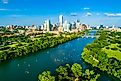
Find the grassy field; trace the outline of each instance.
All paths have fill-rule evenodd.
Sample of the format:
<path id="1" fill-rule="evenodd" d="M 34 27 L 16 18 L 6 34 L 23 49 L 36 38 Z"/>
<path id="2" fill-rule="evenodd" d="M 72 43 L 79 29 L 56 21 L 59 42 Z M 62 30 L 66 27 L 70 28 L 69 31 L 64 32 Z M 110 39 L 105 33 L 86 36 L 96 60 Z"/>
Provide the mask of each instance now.
<path id="1" fill-rule="evenodd" d="M 109 58 L 113 57 L 116 58 L 116 59 L 121 61 L 121 52 L 119 51 L 121 48 L 118 47 L 118 44 L 112 44 L 110 45 L 105 47 L 101 50 L 105 51 L 105 52 Z M 116 48 L 118 50 L 113 50 L 110 48 Z M 109 49 L 106 49 L 106 47 L 109 47 Z"/>

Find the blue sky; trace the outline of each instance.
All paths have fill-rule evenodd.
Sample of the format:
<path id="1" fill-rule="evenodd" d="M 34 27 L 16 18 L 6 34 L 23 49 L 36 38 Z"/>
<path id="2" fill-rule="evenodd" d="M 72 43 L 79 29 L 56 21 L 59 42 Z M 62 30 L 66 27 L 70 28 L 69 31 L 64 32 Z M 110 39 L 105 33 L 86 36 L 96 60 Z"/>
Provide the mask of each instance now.
<path id="1" fill-rule="evenodd" d="M 77 19 L 81 21 L 81 23 L 85 23 L 90 25 L 92 26 L 96 26 L 102 24 L 112 26 L 110 25 L 114 25 L 121 26 L 121 0 L 0 0 L 0 25 L 18 24 L 21 25 L 30 25 L 34 24 L 37 25 L 41 25 L 44 21 L 46 19 L 50 19 L 52 23 L 54 23 L 58 22 L 58 16 L 62 14 L 64 16 L 64 20 L 67 20 L 71 22 Z M 77 16 L 72 16 L 72 15 L 76 15 Z"/>

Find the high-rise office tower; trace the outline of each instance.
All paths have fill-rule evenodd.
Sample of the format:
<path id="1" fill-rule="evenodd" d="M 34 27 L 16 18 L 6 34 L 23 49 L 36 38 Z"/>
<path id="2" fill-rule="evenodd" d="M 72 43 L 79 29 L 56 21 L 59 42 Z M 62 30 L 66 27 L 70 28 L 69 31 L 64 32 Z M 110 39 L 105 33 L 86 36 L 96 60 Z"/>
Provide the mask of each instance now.
<path id="1" fill-rule="evenodd" d="M 67 25 L 67 31 L 68 33 L 71 29 L 71 24 L 69 22 Z"/>
<path id="2" fill-rule="evenodd" d="M 48 30 L 47 29 L 47 22 L 45 20 L 44 25 L 44 31 Z"/>
<path id="3" fill-rule="evenodd" d="M 101 26 L 97 26 L 96 29 L 99 29 L 100 27 Z"/>
<path id="4" fill-rule="evenodd" d="M 113 25 L 112 28 L 115 28 L 115 25 Z"/>
<path id="5" fill-rule="evenodd" d="M 67 20 L 65 21 L 64 21 L 63 25 L 64 31 L 67 31 L 67 24 L 68 24 Z"/>
<path id="6" fill-rule="evenodd" d="M 106 28 L 109 28 L 107 25 Z"/>
<path id="7" fill-rule="evenodd" d="M 50 20 L 48 20 L 46 21 L 47 27 L 47 31 L 50 31 Z"/>
<path id="8" fill-rule="evenodd" d="M 60 15 L 59 18 L 59 24 L 62 28 L 63 26 L 63 15 Z"/>
<path id="9" fill-rule="evenodd" d="M 41 25 L 41 28 L 39 29 L 44 30 L 44 25 Z"/>
<path id="10" fill-rule="evenodd" d="M 75 29 L 76 27 L 76 23 L 74 21 L 72 24 L 72 29 Z"/>
<path id="11" fill-rule="evenodd" d="M 76 28 L 78 29 L 80 26 L 80 21 L 78 19 L 76 23 Z"/>
<path id="12" fill-rule="evenodd" d="M 51 23 L 50 25 L 50 20 L 46 20 L 44 23 L 44 30 L 49 31 L 50 31 L 51 28 L 50 27 Z"/>
<path id="13" fill-rule="evenodd" d="M 64 31 L 69 32 L 70 30 L 70 25 L 71 27 L 70 23 L 68 23 L 67 19 L 63 24 Z"/>

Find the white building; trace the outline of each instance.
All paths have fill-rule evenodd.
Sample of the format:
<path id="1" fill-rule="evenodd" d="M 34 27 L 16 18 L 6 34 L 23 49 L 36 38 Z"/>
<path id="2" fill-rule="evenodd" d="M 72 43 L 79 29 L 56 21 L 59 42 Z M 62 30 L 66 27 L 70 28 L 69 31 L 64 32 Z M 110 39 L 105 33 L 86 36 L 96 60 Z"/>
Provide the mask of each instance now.
<path id="1" fill-rule="evenodd" d="M 75 29 L 76 27 L 76 23 L 74 21 L 72 24 L 72 29 Z"/>
<path id="2" fill-rule="evenodd" d="M 63 15 L 60 15 L 59 18 L 59 23 L 62 28 L 63 26 Z"/>
<path id="3" fill-rule="evenodd" d="M 88 26 L 87 24 L 87 29 L 92 29 L 89 24 Z"/>
<path id="4" fill-rule="evenodd" d="M 109 27 L 110 26 L 106 26 L 107 30 Z"/>
<path id="5" fill-rule="evenodd" d="M 100 27 L 101 26 L 97 26 L 96 29 L 99 29 Z"/>
<path id="6" fill-rule="evenodd" d="M 44 30 L 46 31 L 50 31 L 50 20 L 45 20 L 44 25 Z"/>
<path id="7" fill-rule="evenodd" d="M 9 28 L 10 26 L 11 25 L 7 25 L 6 28 Z"/>
<path id="8" fill-rule="evenodd" d="M 115 28 L 115 25 L 113 25 L 112 28 Z"/>
<path id="9" fill-rule="evenodd" d="M 67 32 L 69 32 L 71 27 L 71 24 L 69 22 L 67 25 Z"/>
<path id="10" fill-rule="evenodd" d="M 37 26 L 33 25 L 32 29 L 33 27 L 33 29 L 37 29 Z"/>
<path id="11" fill-rule="evenodd" d="M 43 25 L 44 27 L 45 32 L 47 29 L 47 22 L 45 21 Z"/>
<path id="12" fill-rule="evenodd" d="M 71 26 L 68 22 L 67 20 L 66 20 L 63 25 L 64 31 L 69 32 L 70 30 L 70 26 Z"/>
<path id="13" fill-rule="evenodd" d="M 41 25 L 41 28 L 39 29 L 44 30 L 44 25 Z"/>
<path id="14" fill-rule="evenodd" d="M 76 24 L 76 28 L 79 29 L 80 28 L 80 24 L 81 24 L 79 20 L 77 20 Z"/>
<path id="15" fill-rule="evenodd" d="M 47 31 L 50 31 L 50 20 L 48 20 L 46 21 L 47 27 Z"/>
<path id="16" fill-rule="evenodd" d="M 80 26 L 80 22 L 76 22 L 76 28 L 78 29 Z"/>
<path id="17" fill-rule="evenodd" d="M 29 29 L 29 26 L 25 26 L 26 29 Z"/>

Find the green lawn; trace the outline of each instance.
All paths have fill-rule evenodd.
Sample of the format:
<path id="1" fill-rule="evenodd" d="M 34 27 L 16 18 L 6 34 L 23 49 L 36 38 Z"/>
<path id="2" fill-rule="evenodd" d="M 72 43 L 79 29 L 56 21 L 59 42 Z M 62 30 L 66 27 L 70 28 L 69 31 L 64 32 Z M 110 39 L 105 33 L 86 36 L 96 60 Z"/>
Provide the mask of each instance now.
<path id="1" fill-rule="evenodd" d="M 121 52 L 119 50 L 120 49 L 121 49 L 121 48 L 120 48 L 117 47 L 118 44 L 112 44 L 107 47 L 112 48 L 117 48 L 119 49 L 118 50 L 105 49 L 107 48 L 106 47 L 102 49 L 104 52 L 105 50 L 105 52 L 109 58 L 113 57 L 117 59 L 117 60 L 121 60 Z"/>

